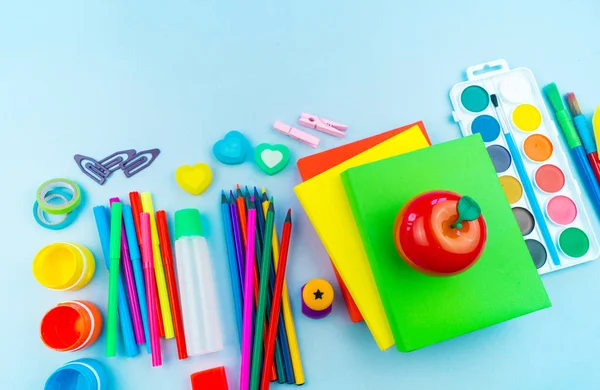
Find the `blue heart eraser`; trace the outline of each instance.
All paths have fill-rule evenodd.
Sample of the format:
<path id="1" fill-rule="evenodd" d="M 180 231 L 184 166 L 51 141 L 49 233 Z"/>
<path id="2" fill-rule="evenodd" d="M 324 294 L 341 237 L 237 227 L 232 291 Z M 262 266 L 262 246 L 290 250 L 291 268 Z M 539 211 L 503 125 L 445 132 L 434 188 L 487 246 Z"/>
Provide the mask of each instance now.
<path id="1" fill-rule="evenodd" d="M 217 160 L 224 164 L 233 165 L 240 164 L 245 161 L 249 143 L 246 137 L 240 132 L 236 130 L 232 130 L 227 133 L 223 139 L 216 142 L 213 147 L 213 153 Z"/>

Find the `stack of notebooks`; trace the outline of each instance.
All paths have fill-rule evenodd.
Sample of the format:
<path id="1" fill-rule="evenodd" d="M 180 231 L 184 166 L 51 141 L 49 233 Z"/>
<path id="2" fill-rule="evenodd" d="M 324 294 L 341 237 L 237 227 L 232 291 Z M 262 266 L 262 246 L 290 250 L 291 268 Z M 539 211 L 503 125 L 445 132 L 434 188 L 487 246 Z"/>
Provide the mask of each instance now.
<path id="1" fill-rule="evenodd" d="M 332 261 L 353 321 L 364 319 L 380 349 L 386 350 L 395 344 L 399 351 L 408 352 L 545 308 L 551 305 L 481 137 L 476 135 L 432 146 L 423 125 L 419 122 L 350 144 L 301 159 L 297 162 L 304 182 L 295 187 L 296 194 Z M 450 277 L 428 276 L 412 269 L 401 259 L 395 247 L 392 232 L 397 213 L 405 203 L 417 195 L 432 190 L 448 190 L 475 198 L 481 207 L 488 228 L 488 241 L 480 260 L 466 272 Z"/>

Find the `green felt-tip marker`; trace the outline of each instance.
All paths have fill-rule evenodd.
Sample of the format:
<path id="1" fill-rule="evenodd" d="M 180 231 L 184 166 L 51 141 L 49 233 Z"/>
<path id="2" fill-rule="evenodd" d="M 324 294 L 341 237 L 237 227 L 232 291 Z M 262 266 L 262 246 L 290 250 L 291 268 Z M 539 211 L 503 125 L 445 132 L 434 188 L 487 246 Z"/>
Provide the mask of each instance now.
<path id="1" fill-rule="evenodd" d="M 119 202 L 114 202 L 111 206 L 110 241 L 110 256 L 109 279 L 109 292 L 108 303 L 106 356 L 111 357 L 116 356 L 117 344 L 118 308 L 118 297 L 119 275 L 120 260 L 122 215 L 122 204 Z"/>

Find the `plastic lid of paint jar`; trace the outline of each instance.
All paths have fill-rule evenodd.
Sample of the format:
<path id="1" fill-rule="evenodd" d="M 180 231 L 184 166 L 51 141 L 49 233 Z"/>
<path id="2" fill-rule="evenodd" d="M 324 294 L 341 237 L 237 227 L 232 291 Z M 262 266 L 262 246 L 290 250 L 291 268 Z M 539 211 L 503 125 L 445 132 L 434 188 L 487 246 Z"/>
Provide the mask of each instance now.
<path id="1" fill-rule="evenodd" d="M 96 306 L 89 302 L 83 301 L 69 301 L 60 303 L 46 313 L 42 319 L 40 326 L 40 336 L 43 343 L 49 348 L 61 352 L 71 352 L 83 349 L 97 341 L 102 329 L 102 318 L 100 312 Z"/>
<path id="2" fill-rule="evenodd" d="M 39 283 L 45 287 L 53 290 L 64 291 L 76 290 L 85 286 L 92 279 L 95 269 L 95 264 L 94 257 L 88 249 L 80 245 L 69 243 L 54 243 L 43 248 L 37 253 L 34 259 L 32 268 L 34 276 Z"/>
<path id="3" fill-rule="evenodd" d="M 107 373 L 102 365 L 97 360 L 89 359 L 79 359 L 65 364 L 52 373 L 45 383 L 44 390 L 104 390 L 109 389 Z"/>

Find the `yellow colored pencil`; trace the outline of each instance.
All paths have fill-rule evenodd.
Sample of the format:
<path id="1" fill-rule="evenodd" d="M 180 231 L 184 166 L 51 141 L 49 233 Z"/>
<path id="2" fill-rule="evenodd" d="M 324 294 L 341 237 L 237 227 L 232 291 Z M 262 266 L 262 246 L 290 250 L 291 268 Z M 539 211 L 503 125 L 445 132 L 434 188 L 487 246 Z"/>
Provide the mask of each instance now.
<path id="1" fill-rule="evenodd" d="M 305 383 L 304 375 L 300 352 L 296 333 L 292 313 L 286 281 L 284 280 L 282 295 L 282 302 L 284 323 L 286 330 L 296 385 L 301 385 Z M 275 272 L 277 271 L 279 259 L 279 243 L 276 228 L 274 223 L 273 229 L 272 248 Z M 261 203 L 266 216 L 266 214 L 270 202 L 268 200 Z M 262 193 L 266 192 L 263 186 Z"/>
<path id="2" fill-rule="evenodd" d="M 592 119 L 593 129 L 595 136 L 596 144 L 600 146 L 600 106 L 598 106 L 595 111 Z"/>
<path id="3" fill-rule="evenodd" d="M 152 241 L 155 273 L 161 314 L 163 319 L 165 338 L 169 339 L 174 337 L 174 329 L 168 293 L 164 268 L 161 253 L 157 228 L 151 195 L 148 191 L 140 194 L 143 212 L 146 212 L 150 214 L 150 220 Z"/>

